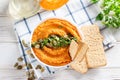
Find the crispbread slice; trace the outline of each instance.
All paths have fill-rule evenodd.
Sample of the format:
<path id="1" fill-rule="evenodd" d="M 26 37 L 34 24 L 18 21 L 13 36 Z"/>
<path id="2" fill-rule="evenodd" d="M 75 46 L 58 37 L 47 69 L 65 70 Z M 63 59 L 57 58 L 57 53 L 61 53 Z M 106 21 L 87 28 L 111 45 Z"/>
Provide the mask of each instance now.
<path id="1" fill-rule="evenodd" d="M 103 41 L 103 37 L 100 33 L 98 26 L 94 25 L 90 25 L 88 26 L 84 26 L 80 28 L 80 32 L 81 30 L 84 36 L 83 40 L 85 38 L 88 42 L 87 38 L 91 38 L 91 40 L 96 41 Z"/>
<path id="2" fill-rule="evenodd" d="M 81 62 L 81 61 L 85 56 L 86 53 L 88 49 L 87 43 L 86 45 L 84 42 L 80 41 L 78 44 L 78 48 L 77 52 L 73 61 L 77 61 Z"/>
<path id="3" fill-rule="evenodd" d="M 75 47 L 72 46 L 75 46 L 77 43 L 74 41 L 71 42 L 70 46 L 71 45 L 69 49 L 70 50 L 70 55 L 72 55 L 71 57 L 73 57 L 74 59 L 73 59 L 72 63 L 70 65 L 74 69 L 79 72 L 84 73 L 87 72 L 88 69 L 87 69 L 87 64 L 86 63 L 85 57 L 84 57 L 86 53 L 87 50 L 88 50 L 88 46 L 84 42 L 81 42 L 81 41 L 78 43 L 78 45 L 77 45 L 77 51 L 76 51 L 76 54 L 75 51 L 73 52 L 71 51 L 71 49 L 74 50 Z M 76 50 L 76 49 L 75 49 Z M 72 53 L 71 52 L 72 52 Z"/>
<path id="4" fill-rule="evenodd" d="M 102 43 L 103 39 L 102 35 L 100 33 L 99 28 L 95 25 L 90 25 L 92 26 L 87 26 L 81 27 L 81 30 L 84 36 L 84 40 L 86 44 L 87 44 L 89 48 L 86 54 L 86 58 L 88 66 L 88 68 L 93 68 L 102 66 L 106 65 L 106 60 L 104 51 Z"/>
<path id="5" fill-rule="evenodd" d="M 98 44 L 94 47 L 90 48 L 86 54 L 86 59 L 88 64 L 88 68 L 93 68 L 102 66 L 106 65 L 106 60 L 104 51 L 103 46 L 101 42 L 98 42 L 93 44 Z"/>
<path id="6" fill-rule="evenodd" d="M 74 59 L 78 49 L 78 44 L 73 40 L 72 40 L 70 45 L 69 48 L 69 52 L 72 59 L 73 60 Z"/>
<path id="7" fill-rule="evenodd" d="M 73 60 L 77 60 L 81 61 L 83 59 L 88 48 L 87 44 L 86 44 L 83 42 L 82 41 L 78 42 L 78 43 L 73 40 L 72 40 L 69 48 L 69 52 L 72 59 Z"/>
<path id="8" fill-rule="evenodd" d="M 83 60 L 79 62 L 80 61 L 74 61 L 70 64 L 71 68 L 72 68 L 77 71 L 81 73 L 85 73 L 89 70 L 88 69 L 85 58 Z"/>

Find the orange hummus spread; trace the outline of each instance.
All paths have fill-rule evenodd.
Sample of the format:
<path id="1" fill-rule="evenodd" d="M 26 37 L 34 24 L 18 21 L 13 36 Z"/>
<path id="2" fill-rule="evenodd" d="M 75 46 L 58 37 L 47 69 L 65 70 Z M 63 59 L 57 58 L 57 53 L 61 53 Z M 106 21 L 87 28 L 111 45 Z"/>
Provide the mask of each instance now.
<path id="1" fill-rule="evenodd" d="M 50 35 L 54 34 L 57 35 L 62 36 L 66 35 L 70 33 L 72 35 L 77 38 L 78 41 L 82 40 L 81 39 L 77 30 L 76 27 L 69 22 L 65 20 L 54 18 L 50 18 L 52 19 L 49 19 L 38 25 L 36 29 L 34 31 L 32 37 L 32 41 L 30 42 L 36 42 L 37 40 L 46 38 Z M 68 49 L 69 51 L 69 46 L 65 47 L 56 48 L 52 48 L 44 46 L 42 49 L 38 48 L 32 48 L 34 52 L 34 53 L 40 61 L 41 61 L 46 64 L 53 66 L 62 66 L 67 64 L 71 62 L 72 59 L 71 58 Z"/>

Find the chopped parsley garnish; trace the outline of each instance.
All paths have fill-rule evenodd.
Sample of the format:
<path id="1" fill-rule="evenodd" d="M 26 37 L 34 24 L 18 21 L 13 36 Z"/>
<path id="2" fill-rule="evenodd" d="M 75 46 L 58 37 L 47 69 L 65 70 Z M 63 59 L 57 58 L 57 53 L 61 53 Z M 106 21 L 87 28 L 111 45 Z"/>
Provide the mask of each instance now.
<path id="1" fill-rule="evenodd" d="M 36 42 L 33 42 L 31 46 L 35 48 L 41 48 L 41 50 L 44 46 L 52 48 L 66 47 L 69 45 L 70 45 L 71 41 L 73 40 L 77 41 L 77 39 L 71 35 L 69 33 L 68 35 L 62 36 L 57 35 L 53 35 L 47 36 L 49 37 L 44 39 L 40 39 Z"/>

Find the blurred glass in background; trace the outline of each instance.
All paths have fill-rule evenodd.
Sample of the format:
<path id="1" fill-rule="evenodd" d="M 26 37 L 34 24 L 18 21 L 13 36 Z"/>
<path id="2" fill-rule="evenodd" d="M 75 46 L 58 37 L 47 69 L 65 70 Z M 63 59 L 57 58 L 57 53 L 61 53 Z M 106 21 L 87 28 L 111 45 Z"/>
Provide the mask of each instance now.
<path id="1" fill-rule="evenodd" d="M 39 0 L 11 0 L 9 4 L 9 14 L 15 19 L 20 19 L 28 17 L 33 15 L 37 13 L 37 11 L 38 13 L 40 9 Z"/>

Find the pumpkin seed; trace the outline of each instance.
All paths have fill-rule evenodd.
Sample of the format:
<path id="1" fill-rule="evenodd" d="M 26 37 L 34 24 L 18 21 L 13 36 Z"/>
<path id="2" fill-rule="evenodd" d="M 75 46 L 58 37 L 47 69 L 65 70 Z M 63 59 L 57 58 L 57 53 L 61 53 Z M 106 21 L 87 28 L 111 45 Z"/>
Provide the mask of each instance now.
<path id="1" fill-rule="evenodd" d="M 53 34 L 49 36 L 53 38 L 57 36 Z"/>
<path id="2" fill-rule="evenodd" d="M 40 43 L 40 48 L 43 48 L 44 47 L 44 43 L 42 43 L 44 42 Z"/>
<path id="3" fill-rule="evenodd" d="M 33 54 L 31 52 L 30 56 L 33 58 L 35 58 Z"/>
<path id="4" fill-rule="evenodd" d="M 54 41 L 52 42 L 55 47 L 57 45 L 57 41 L 56 40 L 52 40 Z"/>
<path id="5" fill-rule="evenodd" d="M 21 62 L 22 60 L 23 62 L 23 58 L 21 57 L 20 56 L 17 60 Z"/>
<path id="6" fill-rule="evenodd" d="M 26 80 L 34 80 L 34 79 L 30 77 Z"/>
<path id="7" fill-rule="evenodd" d="M 36 47 L 34 46 L 38 43 L 36 42 L 32 42 L 31 47 Z"/>
<path id="8" fill-rule="evenodd" d="M 77 41 L 77 39 L 73 36 L 70 34 L 63 36 L 56 35 L 52 34 L 53 35 L 49 35 L 48 38 L 37 40 L 39 41 L 34 43 L 36 43 L 35 46 L 32 46 L 36 48 L 41 48 L 41 49 L 45 46 L 52 48 L 66 47 L 69 45 L 70 45 L 72 39 L 73 40 Z"/>
<path id="9" fill-rule="evenodd" d="M 30 69 L 32 69 L 32 65 L 29 63 L 28 62 L 27 67 Z"/>
<path id="10" fill-rule="evenodd" d="M 28 80 L 34 80 L 35 78 L 34 70 L 30 70 L 26 72 L 26 74 L 28 78 Z"/>
<path id="11" fill-rule="evenodd" d="M 31 74 L 34 75 L 34 70 L 31 70 Z"/>
<path id="12" fill-rule="evenodd" d="M 40 46 L 41 45 L 37 44 L 36 43 L 35 48 L 40 48 Z"/>
<path id="13" fill-rule="evenodd" d="M 25 42 L 25 40 L 22 40 L 22 43 L 24 47 L 28 47 L 28 46 Z"/>
<path id="14" fill-rule="evenodd" d="M 27 78 L 28 77 L 30 77 L 30 71 L 26 71 Z"/>
<path id="15" fill-rule="evenodd" d="M 41 39 L 39 39 L 38 42 L 40 42 L 40 43 L 44 41 Z"/>
<path id="16" fill-rule="evenodd" d="M 31 78 L 34 80 L 35 78 L 34 74 L 31 74 L 30 77 Z"/>
<path id="17" fill-rule="evenodd" d="M 45 69 L 43 67 L 40 69 L 42 71 L 40 72 L 44 72 Z"/>
<path id="18" fill-rule="evenodd" d="M 14 67 L 17 67 L 18 66 L 18 62 L 17 61 L 14 65 Z"/>
<path id="19" fill-rule="evenodd" d="M 46 46 L 51 48 L 52 47 L 52 43 L 47 43 Z"/>
<path id="20" fill-rule="evenodd" d="M 37 65 L 35 69 L 41 69 L 43 67 L 41 65 Z"/>
<path id="21" fill-rule="evenodd" d="M 36 79 L 35 78 L 35 76 L 34 75 L 30 75 L 29 79 L 30 78 L 32 80 Z"/>
<path id="22" fill-rule="evenodd" d="M 22 65 L 18 65 L 17 68 L 19 70 L 20 70 L 24 67 Z"/>
<path id="23" fill-rule="evenodd" d="M 31 52 L 30 48 L 29 50 L 26 51 L 28 55 L 29 54 L 31 53 Z"/>

